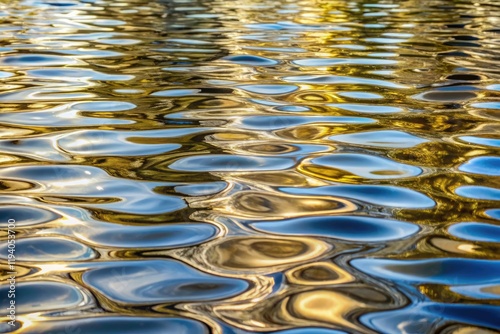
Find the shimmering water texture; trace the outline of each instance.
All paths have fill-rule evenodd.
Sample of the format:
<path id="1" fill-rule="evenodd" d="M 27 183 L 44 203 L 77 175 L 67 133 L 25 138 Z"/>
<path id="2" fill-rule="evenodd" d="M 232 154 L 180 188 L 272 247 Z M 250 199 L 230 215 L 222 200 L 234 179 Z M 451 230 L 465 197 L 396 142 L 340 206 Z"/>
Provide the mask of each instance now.
<path id="1" fill-rule="evenodd" d="M 500 2 L 496 0 L 74 0 L 0 0 L 0 269 L 0 332 L 58 334 L 237 334 L 260 333 L 293 334 L 491 334 L 500 332 Z M 16 220 L 17 321 L 13 327 L 6 324 L 8 265 L 7 220 Z"/>

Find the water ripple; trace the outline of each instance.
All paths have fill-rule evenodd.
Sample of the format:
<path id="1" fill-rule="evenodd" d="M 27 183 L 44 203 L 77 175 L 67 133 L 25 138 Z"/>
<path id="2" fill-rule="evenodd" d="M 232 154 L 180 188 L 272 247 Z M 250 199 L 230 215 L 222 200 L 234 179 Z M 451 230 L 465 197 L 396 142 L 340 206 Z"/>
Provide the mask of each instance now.
<path id="1" fill-rule="evenodd" d="M 314 196 L 335 196 L 344 197 L 386 207 L 409 208 L 425 208 L 432 207 L 436 204 L 432 199 L 425 195 L 413 190 L 400 187 L 376 185 L 338 185 L 336 186 L 327 186 L 312 188 L 281 188 L 282 191 L 287 193 Z"/>
<path id="2" fill-rule="evenodd" d="M 437 0 L 430 2 L 379 0 L 367 1 L 286 0 L 266 1 L 180 0 L 25 0 L 0 2 L 0 226 L 0 260 L 1 294 L 7 296 L 12 267 L 12 226 L 15 219 L 16 322 L 12 328 L 7 321 L 8 297 L 1 298 L 0 332 L 27 333 L 295 333 L 340 334 L 391 333 L 490 334 L 500 331 L 497 313 L 500 304 L 498 256 L 500 208 L 499 122 L 500 96 L 498 0 Z"/>
<path id="3" fill-rule="evenodd" d="M 347 178 L 382 179 L 393 179 L 417 176 L 422 173 L 422 169 L 414 166 L 398 163 L 394 161 L 372 155 L 339 153 L 340 154 L 333 154 L 311 159 L 308 163 L 303 166 L 304 170 L 320 177 L 325 178 L 342 177 L 344 174 L 353 176 L 346 176 Z"/>
<path id="4" fill-rule="evenodd" d="M 251 237 L 243 238 L 229 238 L 209 248 L 206 253 L 206 260 L 222 268 L 240 272 L 254 272 L 257 270 L 275 271 L 280 268 L 307 261 L 317 258 L 332 248 L 327 244 L 311 238 L 291 238 L 293 237 L 275 239 Z"/>
<path id="5" fill-rule="evenodd" d="M 170 317 L 166 318 L 150 317 L 118 316 L 97 316 L 99 317 L 73 319 L 69 325 L 67 321 L 61 320 L 53 320 L 34 324 L 33 326 L 26 329 L 27 333 L 57 333 L 66 331 L 74 328 L 83 332 L 91 332 L 95 334 L 131 334 L 135 333 L 148 334 L 155 334 L 161 332 L 167 333 L 186 334 L 196 333 L 205 334 L 209 333 L 207 326 L 198 321 L 182 318 Z"/>
<path id="6" fill-rule="evenodd" d="M 365 85 L 370 86 L 390 88 L 401 89 L 409 88 L 409 87 L 389 81 L 374 79 L 369 79 L 357 77 L 342 76 L 324 75 L 318 75 L 314 76 L 308 75 L 301 76 L 292 76 L 284 77 L 283 80 L 287 82 L 291 82 L 299 84 L 305 84 L 328 85 Z"/>
<path id="7" fill-rule="evenodd" d="M 338 135 L 330 137 L 331 140 L 345 143 L 368 146 L 386 148 L 409 148 L 429 141 L 427 140 L 401 131 L 389 130 L 384 131 L 360 132 L 343 135 Z"/>
<path id="8" fill-rule="evenodd" d="M 105 247 L 125 249 L 162 249 L 184 247 L 191 246 L 205 242 L 216 237 L 219 231 L 215 226 L 205 223 L 201 224 L 191 223 L 177 223 L 166 225 L 140 226 L 131 226 L 105 223 L 94 221 L 90 224 L 82 224 L 77 227 L 73 226 L 69 228 L 64 227 L 47 230 L 47 234 L 51 232 L 72 235 L 84 241 L 97 247 Z"/>
<path id="9" fill-rule="evenodd" d="M 500 157 L 491 157 L 486 156 L 482 157 L 478 157 L 472 159 L 458 168 L 462 171 L 477 174 L 489 175 L 496 176 L 500 176 Z"/>
<path id="10" fill-rule="evenodd" d="M 482 223 L 472 223 L 460 223 L 452 225 L 448 230 L 450 234 L 467 240 L 489 242 L 500 242 L 500 227 L 495 225 L 488 224 Z"/>
<path id="11" fill-rule="evenodd" d="M 255 228 L 262 231 L 287 235 L 300 235 L 321 236 L 330 237 L 342 240 L 358 242 L 380 242 L 393 240 L 407 237 L 418 232 L 420 228 L 414 224 L 379 218 L 356 216 L 343 216 L 321 217 L 317 217 L 288 219 L 275 222 L 260 222 L 250 224 Z"/>
<path id="12" fill-rule="evenodd" d="M 16 243 L 20 250 L 16 252 L 16 258 L 21 261 L 41 261 L 45 262 L 66 261 L 82 261 L 89 260 L 95 257 L 95 255 L 91 248 L 77 242 L 71 240 L 60 238 L 38 237 L 36 238 L 31 238 L 19 239 Z M 1 242 L 0 245 L 1 254 L 8 254 L 7 250 L 8 246 L 7 242 Z"/>
<path id="13" fill-rule="evenodd" d="M 253 66 L 273 66 L 278 64 L 278 61 L 269 58 L 252 55 L 236 55 L 232 56 L 224 57 L 223 59 L 237 64 Z"/>
<path id="14" fill-rule="evenodd" d="M 89 270 L 83 274 L 83 281 L 110 299 L 119 303 L 140 304 L 152 304 L 197 301 L 206 301 L 231 297 L 243 292 L 248 288 L 249 284 L 243 280 L 218 277 L 200 272 L 180 262 L 172 260 L 133 261 L 114 263 L 101 268 Z M 116 279 L 110 280 L 110 276 Z"/>
<path id="15" fill-rule="evenodd" d="M 78 65 L 83 63 L 79 61 L 68 57 L 52 55 L 40 54 L 29 54 L 21 55 L 19 54 L 15 56 L 11 56 L 3 57 L 0 61 L 0 65 L 14 67 L 22 66 L 23 67 L 55 66 L 68 65 Z"/>
<path id="16" fill-rule="evenodd" d="M 175 211 L 184 208 L 187 204 L 180 198 L 176 196 L 159 195 L 152 190 L 160 184 L 153 183 L 141 183 L 112 177 L 99 168 L 94 167 L 59 165 L 61 166 L 31 166 L 13 167 L 0 169 L 0 174 L 3 178 L 28 182 L 37 185 L 26 192 L 35 193 L 42 196 L 47 196 L 46 200 L 57 203 L 64 203 L 66 198 L 79 202 L 79 205 L 135 214 L 156 214 Z"/>
<path id="17" fill-rule="evenodd" d="M 91 303 L 91 298 L 87 292 L 73 284 L 58 281 L 40 280 L 34 280 L 27 282 L 21 282 L 17 284 L 17 288 L 21 291 L 16 299 L 16 312 L 20 314 L 26 314 L 34 312 L 64 310 L 70 308 L 81 308 Z M 9 285 L 1 285 L 0 290 L 5 296 L 9 290 Z M 8 299 L 4 298 L 0 304 L 3 309 L 7 308 Z"/>
<path id="18" fill-rule="evenodd" d="M 41 208 L 24 205 L 4 205 L 6 204 L 0 206 L 0 215 L 3 217 L 15 217 L 17 227 L 18 226 L 28 226 L 46 223 L 59 219 L 61 216 L 55 212 Z M 2 225 L 7 225 L 7 222 L 2 222 Z"/>
<path id="19" fill-rule="evenodd" d="M 118 75 L 108 74 L 89 69 L 67 68 L 51 68 L 49 69 L 40 69 L 30 70 L 26 72 L 29 76 L 36 78 L 47 79 L 62 81 L 72 81 L 89 80 L 87 79 L 102 81 L 123 81 L 130 80 L 135 77 L 131 75 Z"/>
<path id="20" fill-rule="evenodd" d="M 293 159 L 269 157 L 257 157 L 228 155 L 212 155 L 198 156 L 183 158 L 173 163 L 168 167 L 174 170 L 196 172 L 224 171 L 235 172 L 258 170 L 262 171 L 271 170 L 280 170 L 292 167 L 294 164 Z"/>
<path id="21" fill-rule="evenodd" d="M 498 282 L 498 277 L 496 274 L 500 268 L 500 261 L 481 260 L 473 259 L 443 258 L 435 259 L 411 260 L 365 259 L 356 259 L 351 262 L 354 267 L 375 276 L 381 277 L 413 284 L 421 284 L 424 280 L 426 283 L 459 285 L 468 284 L 485 284 Z"/>

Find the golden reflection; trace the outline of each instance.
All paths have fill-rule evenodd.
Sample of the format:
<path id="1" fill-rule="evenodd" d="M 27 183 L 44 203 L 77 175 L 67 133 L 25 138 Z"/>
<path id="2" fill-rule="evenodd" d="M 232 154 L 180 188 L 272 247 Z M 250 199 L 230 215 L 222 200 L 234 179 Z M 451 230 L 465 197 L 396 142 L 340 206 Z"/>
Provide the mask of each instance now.
<path id="1" fill-rule="evenodd" d="M 8 282 L 9 279 L 12 275 L 10 266 L 7 264 L 0 264 L 0 278 L 1 282 Z M 29 268 L 24 266 L 17 265 L 16 268 L 16 277 L 22 277 L 27 275 L 31 273 L 32 269 Z"/>
<path id="2" fill-rule="evenodd" d="M 287 278 L 290 283 L 311 286 L 316 286 L 347 283 L 356 280 L 353 276 L 333 263 L 327 262 L 319 262 L 302 265 L 294 268 L 286 273 Z"/>
<path id="3" fill-rule="evenodd" d="M 318 258 L 333 248 L 326 243 L 312 238 L 296 238 L 248 237 L 230 238 L 226 237 L 226 240 L 222 240 L 210 248 L 206 253 L 206 261 L 222 268 L 250 272 L 258 272 L 265 271 L 269 272 L 281 270 L 294 264 Z"/>
<path id="4" fill-rule="evenodd" d="M 364 331 L 363 327 L 359 326 L 351 317 L 353 311 L 358 310 L 358 311 L 368 307 L 368 305 L 336 292 L 327 290 L 313 290 L 315 291 L 303 292 L 298 294 L 285 301 L 286 308 L 293 315 L 300 318 L 317 321 L 325 323 L 339 326 L 353 330 Z"/>
<path id="5" fill-rule="evenodd" d="M 41 312 L 40 313 L 36 313 L 24 314 L 18 317 L 16 320 L 20 321 L 22 325 L 18 331 L 14 331 L 13 333 L 15 334 L 20 333 L 24 333 L 29 332 L 30 329 L 35 329 L 36 327 L 37 322 L 42 322 L 45 318 Z"/>
<path id="6" fill-rule="evenodd" d="M 237 175 L 232 175 L 228 180 L 233 180 L 236 182 L 257 183 L 263 186 L 317 186 L 326 185 L 326 182 L 307 177 L 301 174 L 294 171 L 282 171 L 278 172 L 262 172 L 248 173 Z"/>
<path id="7" fill-rule="evenodd" d="M 323 167 L 317 167 L 312 165 L 308 165 L 304 164 L 301 168 L 301 172 L 312 177 L 320 178 L 326 180 L 337 182 L 347 183 L 352 184 L 359 184 L 364 179 L 356 175 L 353 175 L 347 172 L 336 169 L 327 168 Z"/>
<path id="8" fill-rule="evenodd" d="M 487 259 L 500 259 L 500 256 L 498 252 L 499 248 L 496 244 L 478 243 L 474 243 L 466 241 L 457 240 L 453 240 L 441 237 L 433 237 L 425 240 L 425 243 L 419 244 L 420 251 L 441 254 L 459 254 L 462 256 L 470 256 Z"/>
<path id="9" fill-rule="evenodd" d="M 335 130 L 338 128 L 334 126 L 327 126 L 321 125 L 313 126 L 305 125 L 303 126 L 293 127 L 293 128 L 277 131 L 277 135 L 281 137 L 293 139 L 298 140 L 319 140 L 325 138 L 329 135 L 336 134 Z M 343 128 L 347 130 L 347 128 L 344 128 L 341 124 L 337 127 L 341 129 Z"/>
<path id="10" fill-rule="evenodd" d="M 68 269 L 67 265 L 62 263 L 61 264 L 53 263 L 51 264 L 41 264 L 37 265 L 40 269 L 40 271 L 36 273 L 38 274 L 36 275 L 44 275 L 50 273 L 59 273 L 66 272 Z"/>
<path id="11" fill-rule="evenodd" d="M 424 285 L 419 287 L 419 291 L 424 295 L 433 300 L 437 302 L 448 303 L 455 303 L 460 302 L 461 296 L 451 291 L 448 286 L 436 285 Z"/>
<path id="12" fill-rule="evenodd" d="M 346 200 L 338 198 L 330 197 L 329 198 L 308 196 L 309 197 L 289 196 L 280 194 L 249 192 L 240 192 L 231 198 L 229 205 L 224 209 L 228 214 L 241 216 L 261 218 L 268 217 L 267 219 L 277 219 L 302 216 L 307 215 L 318 215 L 330 213 L 338 214 L 355 211 L 358 206 Z"/>

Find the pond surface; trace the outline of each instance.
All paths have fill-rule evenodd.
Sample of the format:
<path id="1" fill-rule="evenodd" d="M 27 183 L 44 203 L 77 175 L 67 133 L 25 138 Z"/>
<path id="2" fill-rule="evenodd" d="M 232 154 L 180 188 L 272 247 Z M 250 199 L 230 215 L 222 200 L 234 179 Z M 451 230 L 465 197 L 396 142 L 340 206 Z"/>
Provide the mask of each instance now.
<path id="1" fill-rule="evenodd" d="M 9 306 L 7 221 L 16 221 L 16 326 L 9 326 L 3 310 L 0 332 L 31 333 L 154 334 L 158 333 L 281 334 L 400 333 L 491 334 L 500 328 L 500 3 L 494 0 L 351 0 L 233 0 L 124 0 L 0 0 L 0 208 L 1 310 Z"/>

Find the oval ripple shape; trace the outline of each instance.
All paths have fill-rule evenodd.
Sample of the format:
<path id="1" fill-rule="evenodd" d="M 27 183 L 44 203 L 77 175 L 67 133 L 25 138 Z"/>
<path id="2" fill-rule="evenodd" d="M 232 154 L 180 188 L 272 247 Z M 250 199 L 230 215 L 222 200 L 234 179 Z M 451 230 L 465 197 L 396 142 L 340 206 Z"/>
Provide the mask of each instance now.
<path id="1" fill-rule="evenodd" d="M 310 166 L 336 169 L 344 171 L 349 174 L 353 174 L 363 178 L 372 179 L 390 179 L 416 176 L 422 173 L 422 169 L 418 167 L 413 166 L 396 162 L 392 160 L 371 155 L 343 153 L 341 154 L 335 154 L 313 158 L 310 162 Z"/>
<path id="2" fill-rule="evenodd" d="M 0 221 L 0 226 L 7 226 L 10 219 L 15 220 L 15 226 L 27 226 L 41 224 L 49 222 L 60 218 L 62 216 L 52 211 L 36 207 L 29 206 L 13 205 L 2 205 L 0 208 L 0 217 L 4 218 L 4 221 Z"/>
<path id="3" fill-rule="evenodd" d="M 500 201 L 500 189 L 493 188 L 481 186 L 461 186 L 456 189 L 455 192 L 458 195 L 466 198 L 482 200 Z"/>
<path id="4" fill-rule="evenodd" d="M 13 56 L 5 56 L 0 60 L 0 64 L 4 66 L 32 67 L 50 66 L 73 65 L 81 63 L 76 60 L 69 57 L 52 55 L 42 54 L 20 54 Z"/>
<path id="5" fill-rule="evenodd" d="M 175 260 L 149 260 L 144 261 L 124 261 L 110 264 L 104 267 L 87 271 L 83 275 L 83 282 L 115 302 L 133 304 L 150 304 L 184 302 L 200 302 L 228 298 L 242 293 L 250 286 L 245 280 L 221 277 L 207 274 L 194 269 L 185 264 Z"/>
<path id="6" fill-rule="evenodd" d="M 274 334 L 347 334 L 347 332 L 336 330 L 324 328 L 316 327 L 305 327 L 303 328 L 298 328 L 287 330 L 282 331 L 274 332 Z"/>
<path id="7" fill-rule="evenodd" d="M 238 64 L 242 65 L 255 66 L 273 66 L 278 64 L 279 62 L 275 60 L 268 58 L 252 55 L 236 55 L 232 56 L 228 56 L 221 59 L 232 62 Z"/>
<path id="8" fill-rule="evenodd" d="M 58 237 L 35 237 L 33 238 L 17 239 L 16 242 L 16 252 L 15 250 L 16 259 L 23 261 L 40 261 L 44 262 L 61 261 L 82 261 L 91 259 L 95 257 L 95 252 L 87 246 L 75 241 Z M 9 246 L 7 242 L 0 242 L 0 258 L 7 258 Z"/>
<path id="9" fill-rule="evenodd" d="M 176 161 L 169 166 L 170 169 L 181 171 L 196 172 L 210 172 L 225 171 L 229 172 L 250 171 L 257 171 L 280 170 L 290 168 L 295 164 L 293 159 L 270 157 L 245 156 L 229 155 L 217 155 L 205 155 L 182 158 Z"/>
<path id="10" fill-rule="evenodd" d="M 80 111 L 97 112 L 123 111 L 133 109 L 137 106 L 132 103 L 120 101 L 93 101 L 91 102 L 85 102 L 74 104 L 73 108 Z"/>
<path id="11" fill-rule="evenodd" d="M 184 334 L 209 334 L 207 326 L 200 322 L 195 320 L 185 318 L 163 317 L 138 317 L 116 316 L 98 316 L 100 317 L 78 319 L 74 319 L 69 323 L 66 321 L 47 321 L 34 323 L 34 327 L 38 333 L 65 333 L 69 330 L 74 329 L 76 333 L 109 334 L 157 334 L 161 333 Z"/>
<path id="12" fill-rule="evenodd" d="M 383 131 L 360 132 L 349 134 L 332 136 L 329 139 L 334 141 L 352 144 L 367 146 L 386 148 L 409 148 L 428 141 L 427 140 L 401 131 L 387 130 Z"/>
<path id="13" fill-rule="evenodd" d="M 52 311 L 59 310 L 75 309 L 89 304 L 90 298 L 82 289 L 71 284 L 67 284 L 62 282 L 37 280 L 38 281 L 20 282 L 16 282 L 16 294 L 15 298 L 16 312 L 18 314 Z M 10 299 L 6 298 L 0 298 L 0 306 L 2 310 L 6 310 Z M 0 292 L 2 296 L 7 296 L 9 291 L 9 285 L 1 285 Z"/>
<path id="14" fill-rule="evenodd" d="M 399 221 L 387 219 L 358 216 L 323 216 L 321 217 L 310 217 L 290 219 L 273 222 L 262 222 L 249 224 L 254 228 L 263 232 L 277 233 L 287 235 L 304 235 L 325 237 L 329 237 L 352 242 L 381 242 L 399 239 L 407 237 L 417 233 L 420 229 L 417 225 Z"/>
<path id="15" fill-rule="evenodd" d="M 85 233 L 85 238 L 96 245 L 109 247 L 130 248 L 162 248 L 183 247 L 198 244 L 209 240 L 215 237 L 219 230 L 216 226 L 206 223 L 197 224 L 193 223 L 179 224 L 173 224 L 154 226 L 132 226 L 108 224 L 101 226 L 90 226 Z"/>
<path id="16" fill-rule="evenodd" d="M 378 185 L 339 185 L 337 186 L 327 186 L 311 188 L 281 188 L 280 190 L 287 193 L 300 195 L 321 196 L 330 196 L 343 197 L 378 205 L 401 208 L 422 208 L 433 207 L 436 203 L 429 197 L 414 190 L 401 187 Z"/>
<path id="17" fill-rule="evenodd" d="M 399 260 L 377 259 L 369 259 L 360 258 L 351 261 L 351 265 L 358 269 L 370 275 L 394 281 L 402 281 L 413 284 L 420 284 L 424 282 L 427 284 L 443 284 L 450 285 L 498 283 L 498 274 L 500 271 L 500 261 L 456 258 L 442 258 L 418 260 Z"/>
<path id="18" fill-rule="evenodd" d="M 228 238 L 224 241 L 214 245 L 210 245 L 206 254 L 208 263 L 213 263 L 222 268 L 240 272 L 245 271 L 255 272 L 258 269 L 269 268 L 274 269 L 280 266 L 296 264 L 316 258 L 326 253 L 331 247 L 325 243 L 311 238 L 269 238 L 249 237 L 243 238 Z"/>
<path id="19" fill-rule="evenodd" d="M 124 133 L 120 133 L 109 131 L 78 131 L 62 136 L 57 142 L 58 146 L 65 151 L 74 155 L 103 156 L 136 156 L 162 154 L 180 148 L 180 144 L 171 143 L 167 144 L 142 144 L 134 143 L 129 139 L 134 137 L 134 132 Z"/>
<path id="20" fill-rule="evenodd" d="M 500 176 L 500 157 L 485 156 L 483 157 L 477 157 L 472 159 L 466 163 L 459 167 L 459 170 L 470 173 L 474 174 L 478 174 L 496 176 Z"/>
<path id="21" fill-rule="evenodd" d="M 494 138 L 485 137 L 477 136 L 460 136 L 459 139 L 469 144 L 474 144 L 478 145 L 487 146 L 498 148 L 500 147 L 500 139 Z"/>
<path id="22" fill-rule="evenodd" d="M 360 320 L 377 333 L 434 333 L 436 324 L 445 323 L 463 323 L 463 330 L 449 331 L 442 331 L 439 333 L 448 334 L 494 334 L 498 331 L 491 331 L 484 328 L 500 328 L 500 322 L 498 317 L 499 307 L 493 305 L 462 303 L 448 303 L 422 302 L 407 307 L 395 310 L 371 313 L 363 315 Z M 483 327 L 483 328 L 476 328 L 470 324 Z"/>
<path id="23" fill-rule="evenodd" d="M 274 85 L 269 84 L 267 85 L 255 84 L 253 85 L 245 85 L 237 86 L 241 89 L 251 93 L 267 95 L 276 95 L 287 94 L 295 91 L 299 89 L 299 86 L 289 85 L 280 85 L 272 84 Z"/>
<path id="24" fill-rule="evenodd" d="M 448 232 L 452 235 L 466 240 L 477 241 L 489 242 L 500 243 L 500 226 L 489 224 L 483 223 L 469 222 L 464 223 L 458 223 L 453 225 L 448 228 Z"/>

